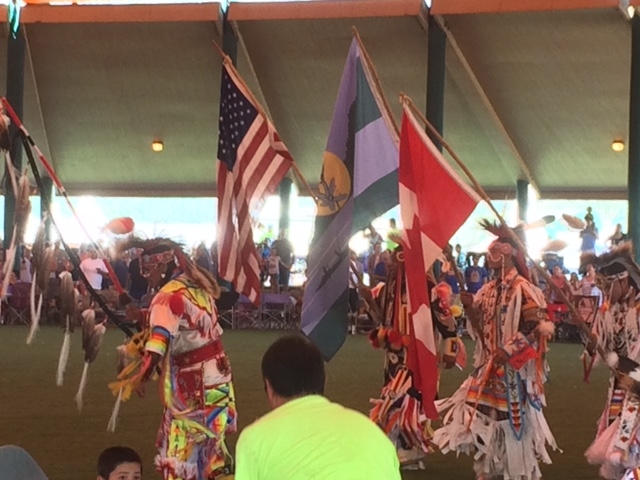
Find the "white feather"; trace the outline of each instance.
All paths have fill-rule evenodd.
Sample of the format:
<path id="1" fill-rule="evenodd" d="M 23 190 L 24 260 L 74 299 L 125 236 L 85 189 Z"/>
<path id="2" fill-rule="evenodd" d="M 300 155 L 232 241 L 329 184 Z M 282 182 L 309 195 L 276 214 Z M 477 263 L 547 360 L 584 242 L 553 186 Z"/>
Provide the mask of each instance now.
<path id="1" fill-rule="evenodd" d="M 64 374 L 68 361 L 70 346 L 71 333 L 69 330 L 69 319 L 67 316 L 67 329 L 65 330 L 63 342 L 59 357 L 56 379 L 56 386 L 63 386 Z"/>
<path id="2" fill-rule="evenodd" d="M 39 328 L 39 324 L 41 311 L 43 302 L 43 296 L 39 294 L 38 305 L 36 310 L 32 311 L 30 328 L 26 343 L 30 345 L 35 337 L 35 335 Z M 35 297 L 33 300 L 35 304 Z"/>
<path id="3" fill-rule="evenodd" d="M 86 386 L 88 374 L 89 364 L 88 362 L 85 362 L 84 365 L 80 383 L 79 386 L 78 391 L 75 398 L 76 403 L 79 411 L 81 411 L 83 406 L 83 399 L 84 393 Z"/>
<path id="4" fill-rule="evenodd" d="M 614 352 L 609 352 L 606 356 L 605 360 L 608 366 L 613 369 L 617 368 L 619 362 L 619 358 L 617 354 Z"/>
<path id="5" fill-rule="evenodd" d="M 118 417 L 120 408 L 122 401 L 122 386 L 118 393 L 118 394 L 107 428 L 107 432 L 115 432 Z"/>

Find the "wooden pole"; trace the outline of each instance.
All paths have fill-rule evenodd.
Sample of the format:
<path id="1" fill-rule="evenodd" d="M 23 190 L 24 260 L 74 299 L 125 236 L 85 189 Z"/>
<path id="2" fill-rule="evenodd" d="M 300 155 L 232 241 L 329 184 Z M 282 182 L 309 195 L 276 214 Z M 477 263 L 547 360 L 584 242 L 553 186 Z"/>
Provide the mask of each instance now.
<path id="1" fill-rule="evenodd" d="M 485 201 L 501 223 L 506 229 L 510 237 L 523 252 L 532 263 L 534 267 L 545 279 L 549 285 L 556 290 L 562 300 L 567 306 L 571 313 L 573 322 L 577 324 L 588 337 L 593 340 L 594 336 L 587 324 L 581 319 L 573 304 L 559 287 L 552 282 L 548 273 L 534 262 L 530 257 L 525 246 L 520 239 L 508 225 L 493 204 L 491 200 L 474 176 L 449 145 L 445 141 L 439 133 L 428 121 L 407 95 L 401 93 L 400 97 L 401 103 L 410 109 L 413 114 L 422 121 L 433 136 L 438 139 L 443 148 L 446 149 L 456 163 L 468 177 L 479 196 Z M 598 351 L 604 360 L 605 352 L 598 346 Z"/>
<path id="2" fill-rule="evenodd" d="M 374 96 L 381 101 L 379 107 L 383 109 L 383 117 L 390 128 L 390 130 L 396 134 L 392 136 L 397 146 L 399 143 L 399 136 L 400 130 L 393 116 L 380 82 L 378 74 L 362 41 L 357 29 L 354 25 L 352 28 L 354 36 L 357 42 L 362 54 L 363 63 L 365 67 L 365 73 L 370 83 L 374 85 Z"/>

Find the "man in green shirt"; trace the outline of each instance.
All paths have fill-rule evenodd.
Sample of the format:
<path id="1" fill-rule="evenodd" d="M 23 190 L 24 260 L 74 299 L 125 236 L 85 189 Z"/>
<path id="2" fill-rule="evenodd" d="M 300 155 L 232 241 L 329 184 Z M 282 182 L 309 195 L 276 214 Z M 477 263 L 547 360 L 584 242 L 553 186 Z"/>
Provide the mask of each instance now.
<path id="1" fill-rule="evenodd" d="M 292 335 L 280 338 L 267 350 L 262 360 L 262 373 L 266 391 L 272 410 L 243 431 L 237 443 L 235 480 L 333 480 L 337 479 L 362 480 L 400 480 L 399 463 L 394 446 L 380 429 L 363 414 L 331 402 L 323 396 L 325 381 L 324 361 L 319 350 L 304 337 Z"/>
<path id="2" fill-rule="evenodd" d="M 395 218 L 391 218 L 389 221 L 389 230 L 387 233 L 387 239 L 386 243 L 387 249 L 392 252 L 398 247 L 398 243 L 396 241 L 401 235 L 400 229 L 398 230 Z"/>

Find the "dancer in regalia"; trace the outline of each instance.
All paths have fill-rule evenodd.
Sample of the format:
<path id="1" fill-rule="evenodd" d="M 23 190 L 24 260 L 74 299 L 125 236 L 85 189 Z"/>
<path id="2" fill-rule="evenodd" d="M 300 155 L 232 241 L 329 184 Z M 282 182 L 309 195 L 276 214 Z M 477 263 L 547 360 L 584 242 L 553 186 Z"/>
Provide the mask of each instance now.
<path id="1" fill-rule="evenodd" d="M 585 454 L 589 462 L 601 465 L 600 473 L 603 478 L 615 480 L 621 479 L 627 470 L 640 468 L 640 418 L 637 413 L 640 406 L 638 398 L 640 390 L 634 382 L 640 379 L 640 372 L 635 370 L 640 357 L 638 298 L 640 291 L 640 268 L 633 259 L 633 247 L 629 242 L 614 247 L 611 251 L 600 256 L 588 255 L 582 258 L 583 265 L 592 264 L 604 282 L 604 302 L 597 315 L 593 330 L 598 345 L 607 355 L 607 362 L 612 369 L 606 404 L 598 423 L 596 438 Z M 630 476 L 625 478 L 637 478 Z"/>
<path id="2" fill-rule="evenodd" d="M 473 455 L 475 460 L 476 479 L 533 480 L 541 477 L 539 462 L 552 463 L 545 446 L 557 447 L 542 411 L 545 404 L 544 387 L 547 371 L 545 356 L 547 339 L 553 334 L 553 324 L 547 320 L 544 297 L 541 291 L 530 282 L 524 254 L 519 247 L 520 243 L 513 240 L 507 228 L 484 221 L 483 226 L 498 237 L 490 246 L 487 256 L 488 265 L 495 273 L 494 278 L 480 289 L 475 296 L 463 293 L 462 300 L 477 340 L 473 373 L 450 398 L 437 402 L 438 410 L 444 414 L 443 426 L 434 433 L 434 441 L 444 454 L 451 451 Z"/>
<path id="3" fill-rule="evenodd" d="M 176 242 L 162 238 L 146 240 L 132 238 L 120 245 L 120 249 L 138 248 L 141 252 L 140 260 L 141 270 L 152 288 L 164 284 L 154 297 L 149 309 L 149 330 L 143 349 L 141 360 L 124 369 L 111 389 L 126 397 L 159 370 L 164 413 L 157 439 L 158 454 L 155 464 L 166 480 L 203 480 L 216 479 L 229 473 L 229 457 L 225 442 L 225 435 L 236 430 L 235 396 L 231 379 L 231 367 L 220 339 L 223 330 L 218 322 L 215 300 L 221 291 L 210 273 L 195 265 Z M 177 267 L 167 280 L 167 265 L 174 263 Z M 130 349 L 124 348 L 136 352 L 136 344 Z"/>
<path id="4" fill-rule="evenodd" d="M 384 386 L 379 399 L 372 400 L 374 406 L 370 413 L 370 418 L 380 426 L 395 445 L 402 465 L 406 467 L 419 465 L 424 455 L 432 450 L 430 441 L 432 433 L 429 422 L 423 411 L 421 392 L 415 389 L 407 360 L 411 339 L 409 332 L 406 285 L 402 247 L 397 247 L 392 257 L 391 266 L 387 279 L 376 304 L 369 303 L 375 318 L 381 326 L 371 332 L 369 338 L 373 347 L 385 349 Z M 457 334 L 455 314 L 456 307 L 450 307 L 451 287 L 444 283 L 436 285 L 431 276 L 428 287 L 432 294 L 431 308 L 433 321 L 437 336 L 445 342 L 441 358 L 446 368 L 450 368 L 457 364 L 462 368 L 466 360 L 464 346 Z"/>

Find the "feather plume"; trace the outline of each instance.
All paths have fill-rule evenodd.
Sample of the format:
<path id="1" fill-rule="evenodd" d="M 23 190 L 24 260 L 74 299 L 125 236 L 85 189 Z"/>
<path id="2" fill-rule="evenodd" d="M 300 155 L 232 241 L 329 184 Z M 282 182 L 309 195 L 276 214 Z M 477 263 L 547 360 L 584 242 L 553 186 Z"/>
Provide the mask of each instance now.
<path id="1" fill-rule="evenodd" d="M 14 224 L 16 227 L 16 245 L 22 244 L 31 208 L 30 198 L 31 188 L 26 170 L 24 171 L 18 182 L 18 190 L 16 193 L 16 202 L 14 216 Z"/>
<path id="2" fill-rule="evenodd" d="M 85 362 L 84 365 L 80 383 L 75 399 L 79 411 L 82 411 L 84 393 L 86 386 L 88 375 L 89 362 Z"/>
<path id="3" fill-rule="evenodd" d="M 65 330 L 63 343 L 59 357 L 56 379 L 57 386 L 63 386 L 64 374 L 68 361 L 70 349 L 71 332 L 69 330 L 69 322 L 67 318 L 67 326 Z"/>
<path id="4" fill-rule="evenodd" d="M 585 228 L 586 226 L 585 222 L 581 219 L 575 216 L 574 216 L 567 214 L 562 214 L 562 217 L 569 227 L 574 229 L 581 230 Z"/>
<path id="5" fill-rule="evenodd" d="M 67 331 L 69 328 L 69 323 L 74 318 L 77 309 L 76 294 L 71 274 L 68 272 L 62 272 L 60 275 L 61 282 L 60 287 L 60 313 L 63 319 L 66 319 L 67 323 Z"/>
<path id="6" fill-rule="evenodd" d="M 30 302 L 31 304 L 31 320 L 29 333 L 26 342 L 29 346 L 35 337 L 35 335 L 39 328 L 39 324 L 43 301 L 43 297 L 41 294 L 38 299 L 37 308 L 35 305 L 35 290 L 32 282 L 32 286 L 30 290 L 31 294 Z"/>
<path id="7" fill-rule="evenodd" d="M 107 430 L 109 432 L 115 432 L 118 417 L 120 408 L 122 401 L 123 387 L 120 387 L 116 401 L 110 418 L 108 423 Z"/>
<path id="8" fill-rule="evenodd" d="M 82 346 L 85 353 L 85 362 L 91 363 L 96 359 L 100 349 L 106 328 L 104 322 L 96 324 L 95 318 L 96 312 L 92 309 L 87 309 L 82 314 L 82 331 L 83 341 Z"/>

